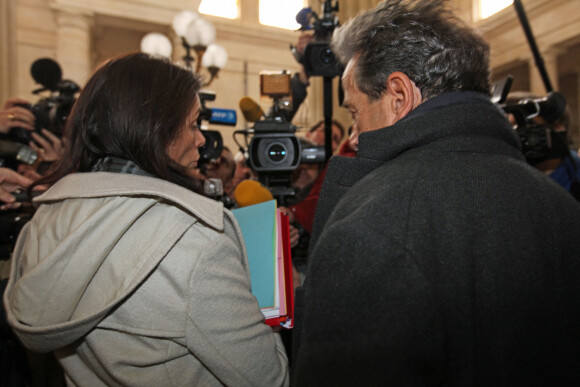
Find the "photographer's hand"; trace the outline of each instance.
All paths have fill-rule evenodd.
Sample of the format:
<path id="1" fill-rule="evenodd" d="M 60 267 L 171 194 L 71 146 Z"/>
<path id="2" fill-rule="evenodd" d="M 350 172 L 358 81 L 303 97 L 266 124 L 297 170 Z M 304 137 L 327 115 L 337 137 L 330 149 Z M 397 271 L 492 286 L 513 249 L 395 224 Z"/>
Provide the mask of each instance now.
<path id="1" fill-rule="evenodd" d="M 292 225 L 291 224 L 289 228 L 290 234 L 290 247 L 293 248 L 297 246 L 300 238 L 300 233 L 298 229 Z"/>
<path id="2" fill-rule="evenodd" d="M 51 162 L 58 160 L 62 156 L 63 152 L 63 141 L 57 136 L 51 132 L 45 129 L 42 129 L 42 136 L 38 134 L 33 132 L 31 135 L 34 141 L 29 142 L 30 147 L 37 152 L 42 161 Z"/>
<path id="3" fill-rule="evenodd" d="M 14 127 L 20 127 L 29 130 L 34 130 L 35 117 L 29 109 L 17 105 L 22 104 L 30 104 L 27 100 L 16 98 L 8 98 L 0 112 L 0 132 L 7 133 Z"/>
<path id="4" fill-rule="evenodd" d="M 299 37 L 296 48 L 300 55 L 304 55 L 304 53 L 306 46 L 314 40 L 314 38 L 313 34 L 309 33 L 302 33 Z"/>
<path id="5" fill-rule="evenodd" d="M 308 33 L 304 33 L 300 35 L 296 48 L 301 57 L 302 55 L 303 57 L 306 46 L 314 40 L 314 36 Z M 299 81 L 306 85 L 310 84 L 309 83 L 309 77 L 301 63 L 298 73 Z"/>
<path id="6" fill-rule="evenodd" d="M 16 208 L 21 204 L 16 202 L 15 197 L 11 195 L 11 192 L 28 187 L 32 182 L 32 180 L 25 177 L 10 169 L 4 168 L 0 168 L 0 201 L 6 204 L 0 205 L 0 210 Z"/>

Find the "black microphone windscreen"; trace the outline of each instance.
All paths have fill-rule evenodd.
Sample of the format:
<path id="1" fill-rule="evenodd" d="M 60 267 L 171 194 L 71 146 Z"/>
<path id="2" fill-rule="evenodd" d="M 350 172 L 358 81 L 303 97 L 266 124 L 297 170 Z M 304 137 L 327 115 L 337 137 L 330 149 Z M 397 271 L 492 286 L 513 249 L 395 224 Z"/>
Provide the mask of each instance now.
<path id="1" fill-rule="evenodd" d="M 541 103 L 541 115 L 545 120 L 549 122 L 553 122 L 562 117 L 565 111 L 566 105 L 566 99 L 561 93 L 557 92 L 550 92 L 547 97 L 545 102 Z"/>
<path id="2" fill-rule="evenodd" d="M 49 58 L 42 58 L 35 61 L 31 66 L 30 72 L 34 80 L 38 83 L 42 85 L 46 88 L 52 91 L 56 91 L 58 83 L 62 80 L 62 71 L 60 65 L 55 61 Z"/>
<path id="3" fill-rule="evenodd" d="M 300 10 L 297 14 L 295 18 L 297 23 L 300 24 L 302 29 L 307 29 L 308 26 L 309 28 L 310 21 L 310 17 L 312 13 L 312 8 L 310 7 L 305 7 Z"/>

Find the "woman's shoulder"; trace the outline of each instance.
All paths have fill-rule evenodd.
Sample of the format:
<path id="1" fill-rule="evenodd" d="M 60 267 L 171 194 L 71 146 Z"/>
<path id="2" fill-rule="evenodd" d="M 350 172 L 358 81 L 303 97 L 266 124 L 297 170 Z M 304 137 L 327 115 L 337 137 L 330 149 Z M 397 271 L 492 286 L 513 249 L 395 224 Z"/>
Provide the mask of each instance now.
<path id="1" fill-rule="evenodd" d="M 131 198 L 153 198 L 178 207 L 183 211 L 199 219 L 204 223 L 221 232 L 224 227 L 224 207 L 222 203 L 191 191 L 175 184 L 157 178 L 137 175 L 105 172 L 90 172 L 88 173 L 77 173 L 69 175 L 61 179 L 43 194 L 34 199 L 35 204 L 41 204 L 65 199 L 109 197 L 115 196 Z"/>

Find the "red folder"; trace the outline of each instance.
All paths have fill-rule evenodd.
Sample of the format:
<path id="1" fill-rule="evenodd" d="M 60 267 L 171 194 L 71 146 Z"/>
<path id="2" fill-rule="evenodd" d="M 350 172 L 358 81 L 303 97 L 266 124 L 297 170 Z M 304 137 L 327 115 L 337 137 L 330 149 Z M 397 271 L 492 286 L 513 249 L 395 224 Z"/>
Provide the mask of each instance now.
<path id="1" fill-rule="evenodd" d="M 275 317 L 267 318 L 266 323 L 271 326 L 281 326 L 288 329 L 293 328 L 294 314 L 294 292 L 290 239 L 289 220 L 287 215 L 278 210 L 277 211 L 278 226 L 279 224 L 278 233 L 282 256 L 281 258 L 283 275 L 279 279 L 279 286 L 284 290 L 283 299 L 285 307 L 281 314 Z"/>

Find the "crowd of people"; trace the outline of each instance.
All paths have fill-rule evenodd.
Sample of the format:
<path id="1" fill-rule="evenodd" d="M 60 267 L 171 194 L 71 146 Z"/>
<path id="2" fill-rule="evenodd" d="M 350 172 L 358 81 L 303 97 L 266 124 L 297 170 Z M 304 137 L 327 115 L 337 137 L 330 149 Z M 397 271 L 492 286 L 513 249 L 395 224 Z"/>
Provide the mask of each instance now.
<path id="1" fill-rule="evenodd" d="M 13 359 L 27 359 L 16 343 L 35 353 L 48 353 L 57 360 L 63 383 L 71 385 L 329 385 L 459 385 L 564 384 L 580 381 L 580 263 L 580 205 L 575 197 L 580 171 L 579 155 L 566 145 L 564 151 L 532 164 L 524 158 L 512 119 L 490 101 L 489 47 L 482 37 L 451 14 L 444 0 L 386 0 L 337 29 L 330 45 L 343 66 L 344 107 L 353 115 L 348 132 L 334 119 L 330 133 L 333 156 L 327 163 L 302 163 L 291 173 L 289 183 L 297 192 L 280 208 L 289 216 L 295 281 L 295 322 L 292 336 L 281 338 L 277 327 L 269 328 L 251 291 L 247 256 L 239 226 L 229 209 L 274 198 L 248 163 L 244 150 L 234 153 L 228 147 L 201 169 L 198 164 L 205 139 L 199 125 L 201 79 L 166 59 L 136 53 L 113 58 L 99 66 L 80 93 L 67 122 L 63 139 L 45 128 L 37 129 L 28 101 L 11 97 L 0 111 L 0 135 L 7 136 L 15 128 L 31 132 L 28 145 L 39 157 L 32 165 L 11 160 L 0 169 L 0 211 L 15 211 L 28 203 L 34 214 L 19 233 L 10 257 L 1 266 L 3 298 L 2 346 L 19 352 Z M 299 135 L 302 147 L 325 146 L 325 122 L 319 121 Z M 298 104 L 305 98 L 308 78 L 303 69 L 292 80 Z M 219 178 L 224 197 L 207 197 L 203 181 Z M 30 384 L 31 365 L 12 369 L 11 380 Z M 565 137 L 569 116 L 555 123 L 541 122 Z M 247 183 L 257 185 L 252 198 L 242 197 L 239 189 Z M 298 43 L 301 51 L 313 36 L 304 34 Z"/>

